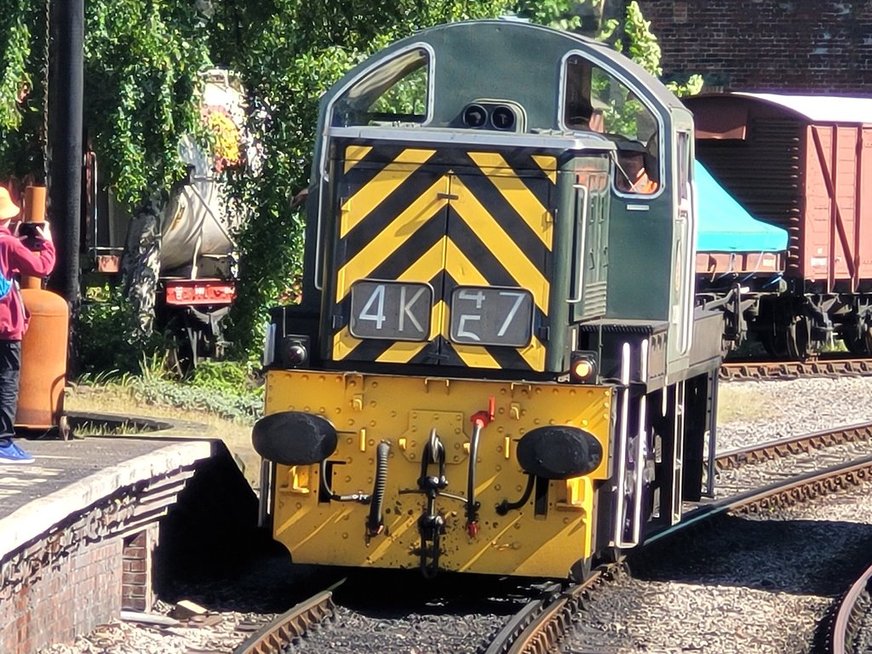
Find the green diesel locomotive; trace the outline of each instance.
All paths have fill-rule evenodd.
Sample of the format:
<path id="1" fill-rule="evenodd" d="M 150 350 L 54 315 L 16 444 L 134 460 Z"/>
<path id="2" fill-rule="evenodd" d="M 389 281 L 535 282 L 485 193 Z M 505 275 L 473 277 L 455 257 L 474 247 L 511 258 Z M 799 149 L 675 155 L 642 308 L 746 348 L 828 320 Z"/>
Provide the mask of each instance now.
<path id="1" fill-rule="evenodd" d="M 307 212 L 303 302 L 273 309 L 268 341 L 265 415 L 253 429 L 254 446 L 264 459 L 262 511 L 295 562 L 379 568 L 419 568 L 428 577 L 440 570 L 547 577 L 582 576 L 592 563 L 641 544 L 651 530 L 680 521 L 683 500 L 698 500 L 708 481 L 705 470 L 714 451 L 716 383 L 721 354 L 722 315 L 694 307 L 695 214 L 692 115 L 659 81 L 603 44 L 576 35 L 516 21 L 494 20 L 449 24 L 422 31 L 375 54 L 339 80 L 322 98 Z"/>

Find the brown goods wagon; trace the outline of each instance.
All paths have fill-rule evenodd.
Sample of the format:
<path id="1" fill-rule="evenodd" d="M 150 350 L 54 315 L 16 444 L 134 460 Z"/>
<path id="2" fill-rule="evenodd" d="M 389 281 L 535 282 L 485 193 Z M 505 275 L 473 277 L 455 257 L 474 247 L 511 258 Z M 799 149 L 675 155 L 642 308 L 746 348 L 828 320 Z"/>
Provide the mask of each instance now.
<path id="1" fill-rule="evenodd" d="M 736 93 L 688 97 L 684 102 L 694 112 L 697 156 L 721 182 L 754 216 L 788 230 L 789 240 L 785 277 L 793 298 L 772 304 L 769 319 L 801 334 L 787 337 L 802 356 L 805 341 L 816 342 L 839 336 L 862 353 L 872 353 L 872 311 L 868 294 L 872 293 L 872 99 L 759 93 Z"/>

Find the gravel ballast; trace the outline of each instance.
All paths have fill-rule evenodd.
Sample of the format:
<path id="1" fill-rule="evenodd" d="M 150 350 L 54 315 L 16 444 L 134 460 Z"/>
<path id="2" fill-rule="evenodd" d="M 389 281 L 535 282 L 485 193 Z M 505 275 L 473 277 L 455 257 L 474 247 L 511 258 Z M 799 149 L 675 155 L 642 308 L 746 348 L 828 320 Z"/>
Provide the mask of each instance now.
<path id="1" fill-rule="evenodd" d="M 645 577 L 622 577 L 617 583 L 618 592 L 591 603 L 579 620 L 579 637 L 565 646 L 563 652 L 617 654 L 640 652 L 701 652 L 717 654 L 736 652 L 785 653 L 809 651 L 816 624 L 841 588 L 835 574 L 811 575 L 815 562 L 829 551 L 846 551 L 872 542 L 872 498 L 868 488 L 862 488 L 779 516 L 780 525 L 760 527 L 756 541 L 728 540 L 709 550 L 683 552 L 679 561 L 666 568 L 645 570 Z M 719 452 L 778 438 L 872 420 L 872 378 L 820 379 L 780 381 L 731 382 L 721 384 L 718 436 Z M 267 619 L 269 614 L 254 615 L 215 611 L 225 617 L 215 626 L 171 631 L 133 624 L 109 624 L 72 644 L 59 644 L 43 650 L 43 654 L 184 654 L 195 651 L 229 652 L 249 634 L 235 630 L 236 624 Z M 786 538 L 797 527 L 807 531 L 792 547 L 801 553 L 796 566 L 781 575 L 767 560 L 777 540 L 771 534 L 781 532 Z M 430 652 L 401 640 L 389 651 Z M 426 625 L 427 620 L 416 621 L 417 629 Z"/>

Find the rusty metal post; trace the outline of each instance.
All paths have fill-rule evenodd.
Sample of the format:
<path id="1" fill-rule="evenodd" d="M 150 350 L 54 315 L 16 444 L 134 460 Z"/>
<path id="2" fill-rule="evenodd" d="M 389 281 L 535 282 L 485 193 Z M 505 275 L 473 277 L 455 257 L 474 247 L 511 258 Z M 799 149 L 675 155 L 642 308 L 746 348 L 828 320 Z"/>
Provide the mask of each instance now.
<path id="1" fill-rule="evenodd" d="M 62 437 L 67 439 L 69 431 L 64 412 L 64 401 L 63 390 L 66 382 L 69 326 L 69 305 L 62 296 L 42 288 L 42 278 L 22 275 L 21 284 L 21 295 L 30 317 L 30 321 L 21 343 L 21 363 L 19 399 L 15 421 L 16 426 L 36 430 L 50 430 L 56 427 Z M 26 188 L 24 204 L 24 221 L 28 223 L 45 222 L 45 210 L 46 188 L 33 186 Z"/>

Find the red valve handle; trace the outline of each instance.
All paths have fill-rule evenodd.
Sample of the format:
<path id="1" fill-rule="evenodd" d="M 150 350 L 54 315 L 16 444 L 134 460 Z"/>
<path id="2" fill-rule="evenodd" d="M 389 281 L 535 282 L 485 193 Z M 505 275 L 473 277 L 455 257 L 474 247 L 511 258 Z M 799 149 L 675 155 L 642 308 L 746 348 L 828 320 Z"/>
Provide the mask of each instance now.
<path id="1" fill-rule="evenodd" d="M 476 412 L 471 418 L 472 423 L 482 428 L 486 427 L 493 421 L 495 414 L 495 398 L 491 396 L 488 402 L 488 410 Z"/>

